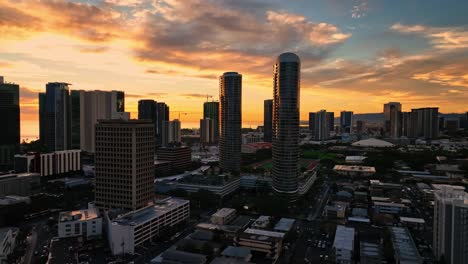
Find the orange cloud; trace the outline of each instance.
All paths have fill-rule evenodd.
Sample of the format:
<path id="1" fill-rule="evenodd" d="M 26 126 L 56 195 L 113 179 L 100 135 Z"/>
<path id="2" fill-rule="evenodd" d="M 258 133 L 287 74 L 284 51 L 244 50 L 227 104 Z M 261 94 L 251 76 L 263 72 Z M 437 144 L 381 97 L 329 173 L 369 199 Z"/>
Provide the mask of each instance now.
<path id="1" fill-rule="evenodd" d="M 392 24 L 391 29 L 398 32 L 408 34 L 417 34 L 429 39 L 435 48 L 445 50 L 460 49 L 464 49 L 468 48 L 468 29 L 464 27 L 432 27 L 420 25 L 405 25 L 397 23 L 393 25 Z"/>
<path id="2" fill-rule="evenodd" d="M 55 32 L 72 36 L 85 40 L 98 42 L 112 39 L 122 35 L 122 31 L 119 18 L 120 14 L 110 9 L 105 9 L 94 5 L 61 1 L 47 0 L 27 0 L 23 1 L 9 0 L 0 2 L 0 17 L 2 17 L 2 21 L 0 21 L 0 32 L 7 34 L 18 34 L 23 37 L 33 33 L 44 32 Z"/>

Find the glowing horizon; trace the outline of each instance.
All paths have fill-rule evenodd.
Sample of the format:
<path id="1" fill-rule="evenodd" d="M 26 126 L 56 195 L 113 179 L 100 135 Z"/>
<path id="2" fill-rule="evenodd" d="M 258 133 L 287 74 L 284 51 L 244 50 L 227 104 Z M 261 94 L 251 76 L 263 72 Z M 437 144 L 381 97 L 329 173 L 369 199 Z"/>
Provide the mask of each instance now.
<path id="1" fill-rule="evenodd" d="M 337 0 L 320 0 L 312 2 L 273 0 L 269 1 L 195 0 L 27 0 L 21 1 L 7 0 L 0 3 L 0 32 L 2 39 L 0 50 L 0 74 L 8 81 L 21 85 L 21 137 L 38 135 L 38 104 L 37 93 L 44 91 L 46 82 L 62 81 L 74 84 L 71 89 L 88 90 L 121 90 L 126 92 L 126 110 L 136 117 L 137 101 L 141 99 L 152 99 L 166 102 L 171 108 L 171 118 L 178 118 L 178 111 L 189 113 L 181 116 L 181 124 L 197 124 L 201 117 L 203 101 L 218 98 L 218 76 L 227 71 L 237 71 L 243 75 L 243 124 L 260 124 L 263 119 L 263 101 L 272 97 L 272 68 L 277 55 L 290 50 L 300 55 L 302 63 L 301 94 L 301 120 L 307 120 L 307 114 L 322 109 L 335 112 L 346 110 L 358 113 L 382 113 L 383 104 L 390 101 L 401 101 L 404 111 L 421 107 L 438 106 L 442 113 L 460 113 L 468 111 L 468 17 L 463 13 L 468 7 L 463 1 L 445 2 L 442 8 L 436 0 L 408 2 L 385 0 L 377 2 L 364 0 L 343 1 Z"/>

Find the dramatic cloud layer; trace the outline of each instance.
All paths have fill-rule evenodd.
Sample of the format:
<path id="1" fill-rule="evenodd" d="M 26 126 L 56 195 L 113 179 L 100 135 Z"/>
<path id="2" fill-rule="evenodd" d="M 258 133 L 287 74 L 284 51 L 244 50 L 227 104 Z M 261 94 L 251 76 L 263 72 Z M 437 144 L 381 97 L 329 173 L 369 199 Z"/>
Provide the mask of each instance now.
<path id="1" fill-rule="evenodd" d="M 439 106 L 443 112 L 455 112 L 468 111 L 468 21 L 454 25 L 447 23 L 428 23 L 429 19 L 421 19 L 424 23 L 409 24 L 400 21 L 419 21 L 394 16 L 378 6 L 379 1 L 357 0 L 282 1 L 276 0 L 5 0 L 0 2 L 0 33 L 2 37 L 0 48 L 0 68 L 7 79 L 21 84 L 21 101 L 23 118 L 32 122 L 21 127 L 37 129 L 37 91 L 43 91 L 45 82 L 64 81 L 72 83 L 74 89 L 125 90 L 127 109 L 135 116 L 138 100 L 152 98 L 169 103 L 172 111 L 198 113 L 207 95 L 218 95 L 218 76 L 227 71 L 239 71 L 243 76 L 243 120 L 255 123 L 262 120 L 261 102 L 272 96 L 272 66 L 276 57 L 282 52 L 293 51 L 299 55 L 302 63 L 301 98 L 301 118 L 307 118 L 307 112 L 322 109 L 337 111 L 345 109 L 357 112 L 381 112 L 382 104 L 388 101 L 401 101 L 405 109 L 430 105 Z M 197 123 L 199 115 L 184 116 L 183 125 L 186 120 Z"/>

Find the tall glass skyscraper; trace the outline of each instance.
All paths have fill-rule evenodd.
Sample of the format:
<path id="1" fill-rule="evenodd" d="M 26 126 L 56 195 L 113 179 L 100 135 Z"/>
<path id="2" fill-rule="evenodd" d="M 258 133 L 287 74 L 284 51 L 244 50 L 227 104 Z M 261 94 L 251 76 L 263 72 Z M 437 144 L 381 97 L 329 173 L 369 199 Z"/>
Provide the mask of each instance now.
<path id="1" fill-rule="evenodd" d="M 272 142 L 272 125 L 273 105 L 273 100 L 271 99 L 267 99 L 269 100 L 264 100 L 264 142 Z"/>
<path id="2" fill-rule="evenodd" d="M 219 151 L 219 164 L 222 169 L 236 173 L 240 173 L 241 159 L 241 145 L 242 141 L 241 132 L 242 116 L 241 110 L 242 88 L 242 75 L 235 72 L 225 72 L 220 78 L 220 108 L 219 120 L 220 124 Z"/>
<path id="3" fill-rule="evenodd" d="M 44 104 L 45 106 L 43 114 L 41 126 L 46 126 L 40 130 L 44 129 L 44 133 L 45 139 L 40 138 L 42 142 L 45 142 L 46 148 L 50 151 L 57 151 L 71 149 L 71 113 L 69 87 L 70 84 L 55 82 L 46 84 L 46 91 Z"/>
<path id="4" fill-rule="evenodd" d="M 212 101 L 214 102 L 205 102 L 204 105 L 203 117 L 206 118 L 213 120 L 214 124 L 214 140 L 217 141 L 219 137 L 219 102 L 218 102 Z"/>
<path id="5" fill-rule="evenodd" d="M 0 77 L 0 123 L 3 127 L 0 131 L 0 171 L 4 171 L 13 169 L 14 163 L 14 154 L 19 149 L 20 139 L 20 117 L 19 94 L 19 85 L 11 83 L 4 83 L 3 77 Z"/>
<path id="6" fill-rule="evenodd" d="M 272 151 L 273 157 L 273 166 L 272 170 L 273 182 L 273 190 L 278 194 L 285 197 L 292 202 L 296 200 L 298 195 L 298 180 L 299 172 L 298 168 L 299 154 L 299 125 L 300 93 L 300 67 L 301 65 L 299 57 L 293 53 L 283 53 L 278 58 L 274 66 L 273 115 L 273 128 L 272 135 L 273 147 Z"/>

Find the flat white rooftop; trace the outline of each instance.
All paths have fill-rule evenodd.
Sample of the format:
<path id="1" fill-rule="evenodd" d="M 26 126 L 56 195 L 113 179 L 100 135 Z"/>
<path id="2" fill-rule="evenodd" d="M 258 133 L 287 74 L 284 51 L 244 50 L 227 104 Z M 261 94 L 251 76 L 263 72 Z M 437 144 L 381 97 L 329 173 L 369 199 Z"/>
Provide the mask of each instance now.
<path id="1" fill-rule="evenodd" d="M 223 208 L 221 209 L 220 209 L 215 213 L 211 216 L 216 217 L 221 217 L 223 218 L 235 213 L 236 211 L 235 209 L 229 208 Z"/>
<path id="2" fill-rule="evenodd" d="M 365 172 L 374 173 L 376 172 L 375 167 L 363 166 L 358 166 L 340 165 L 335 165 L 333 170 L 338 171 L 357 172 Z"/>
<path id="3" fill-rule="evenodd" d="M 400 221 L 402 222 L 415 223 L 420 224 L 424 224 L 425 222 L 425 220 L 421 218 L 404 217 L 400 217 Z"/>
<path id="4" fill-rule="evenodd" d="M 351 227 L 347 227 L 340 225 L 338 225 L 336 229 L 335 239 L 334 240 L 333 247 L 337 249 L 353 251 L 354 239 L 355 229 Z"/>
<path id="5" fill-rule="evenodd" d="M 129 225 L 136 226 L 161 216 L 189 203 L 189 201 L 177 198 L 170 197 L 165 199 L 156 201 L 155 203 L 139 210 L 130 212 L 124 215 L 118 217 L 112 220 L 112 224 L 117 225 Z"/>

